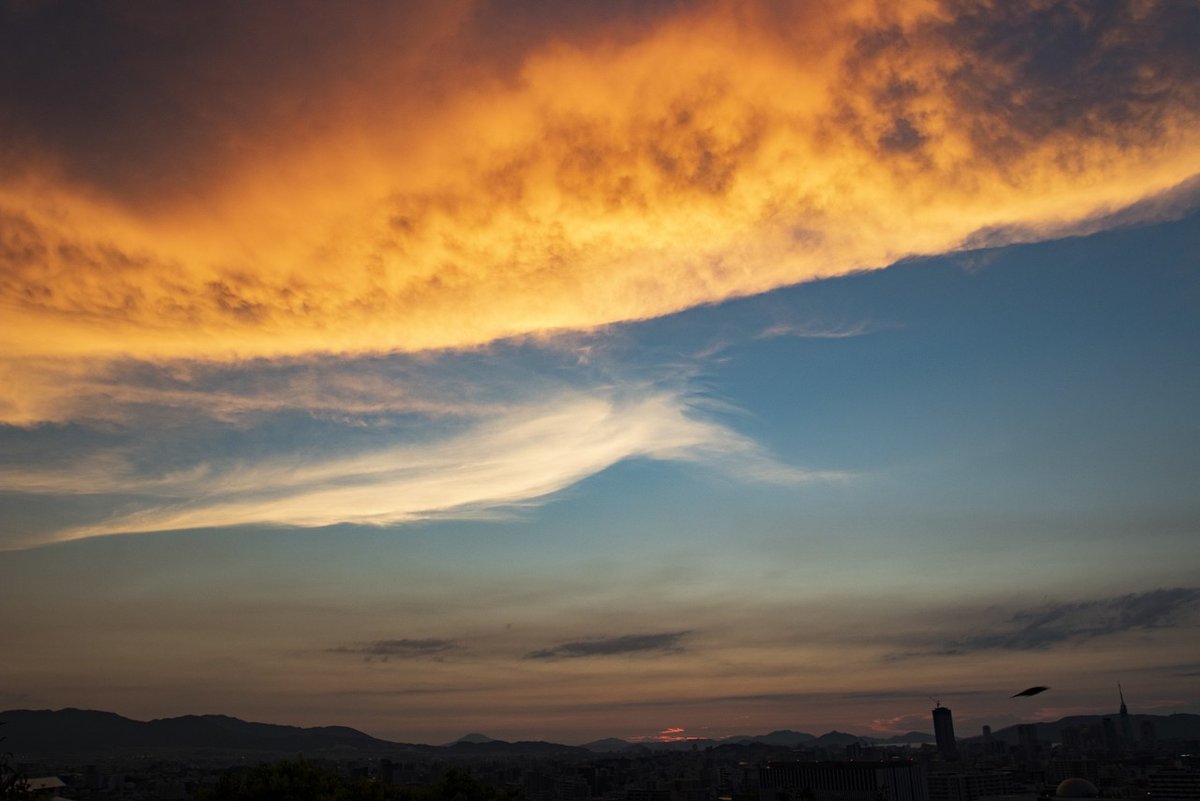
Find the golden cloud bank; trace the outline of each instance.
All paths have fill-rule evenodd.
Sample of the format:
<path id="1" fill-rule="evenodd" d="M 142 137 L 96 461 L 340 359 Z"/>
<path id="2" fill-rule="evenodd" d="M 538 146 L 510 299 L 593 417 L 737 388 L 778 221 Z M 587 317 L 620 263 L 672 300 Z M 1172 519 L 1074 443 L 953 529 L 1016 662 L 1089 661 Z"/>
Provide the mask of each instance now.
<path id="1" fill-rule="evenodd" d="M 513 45 L 470 26 L 481 7 L 456 4 L 399 21 L 358 14 L 357 37 L 318 42 L 312 59 L 327 70 L 317 78 L 296 68 L 248 69 L 255 44 L 266 51 L 287 31 L 242 34 L 237 46 L 213 46 L 205 64 L 216 77 L 165 78 L 200 144 L 180 134 L 161 142 L 143 119 L 110 111 L 110 129 L 149 144 L 145 156 L 66 145 L 31 128 L 11 135 L 0 192 L 0 339 L 12 378 L 32 359 L 223 359 L 316 352 L 357 353 L 473 346 L 503 337 L 643 319 L 795 283 L 888 265 L 903 257 L 959 249 L 991 230 L 990 243 L 1044 236 L 1167 190 L 1200 171 L 1200 69 L 1184 40 L 1197 23 L 1181 4 L 992 3 L 705 3 L 639 20 L 594 24 L 595 31 L 551 29 Z M 6 420 L 36 421 L 45 391 L 7 398 Z M 137 36 L 163 35 L 140 18 Z M 100 167 L 125 164 L 120 180 Z"/>

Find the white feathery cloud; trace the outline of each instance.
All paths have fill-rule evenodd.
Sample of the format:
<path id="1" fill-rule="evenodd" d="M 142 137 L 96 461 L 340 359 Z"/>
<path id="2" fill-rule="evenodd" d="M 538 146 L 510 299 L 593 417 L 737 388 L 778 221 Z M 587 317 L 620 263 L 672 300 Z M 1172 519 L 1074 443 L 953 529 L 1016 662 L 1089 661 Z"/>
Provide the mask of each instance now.
<path id="1" fill-rule="evenodd" d="M 207 462 L 166 475 L 141 476 L 115 456 L 98 456 L 69 471 L 9 471 L 0 473 L 0 489 L 30 493 L 119 493 L 141 497 L 140 508 L 50 535 L 47 541 L 64 541 L 102 535 L 265 524 L 304 527 L 339 524 L 390 525 L 441 517 L 478 517 L 536 503 L 621 461 L 638 458 L 707 464 L 755 482 L 789 483 L 842 478 L 841 474 L 804 470 L 780 464 L 749 438 L 695 412 L 681 395 L 663 392 L 627 401 L 604 396 L 563 395 L 492 418 L 446 438 L 327 458 L 309 455 L 232 463 Z"/>

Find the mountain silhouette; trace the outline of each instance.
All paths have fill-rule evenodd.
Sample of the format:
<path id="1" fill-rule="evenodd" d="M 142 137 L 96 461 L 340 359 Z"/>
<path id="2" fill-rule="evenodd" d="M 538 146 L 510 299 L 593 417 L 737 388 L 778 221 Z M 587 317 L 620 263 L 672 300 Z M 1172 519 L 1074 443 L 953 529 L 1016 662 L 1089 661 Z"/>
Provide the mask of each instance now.
<path id="1" fill-rule="evenodd" d="M 484 740 L 468 740 L 464 738 L 450 745 L 442 747 L 439 751 L 462 756 L 539 756 L 569 753 L 585 754 L 589 752 L 585 748 L 542 741 L 522 741 L 510 742 L 488 738 Z"/>
<path id="2" fill-rule="evenodd" d="M 249 722 L 223 715 L 192 715 L 141 722 L 109 712 L 69 708 L 60 710 L 12 710 L 0 713 L 0 723 L 4 723 L 5 747 L 15 753 L 91 752 L 133 748 L 216 749 L 297 753 L 339 750 L 373 751 L 423 747 L 405 745 L 378 739 L 349 727 L 331 726 L 309 728 Z"/>
<path id="3" fill-rule="evenodd" d="M 461 743 L 479 743 L 498 742 L 495 739 L 479 733 L 469 733 L 446 745 L 451 746 Z"/>
<path id="4" fill-rule="evenodd" d="M 619 738 L 609 737 L 583 744 L 581 747 L 596 753 L 604 753 L 619 752 L 638 747 L 633 743 Z"/>
<path id="5" fill-rule="evenodd" d="M 830 747 L 842 746 L 869 741 L 869 738 L 865 738 L 860 736 L 833 730 L 816 738 L 815 744 L 819 746 Z"/>
<path id="6" fill-rule="evenodd" d="M 1143 722 L 1150 722 L 1154 724 L 1156 737 L 1161 740 L 1186 739 L 1200 738 L 1200 715 L 1187 713 L 1177 713 L 1166 716 L 1134 714 L 1129 715 L 1132 728 L 1136 731 Z M 1054 721 L 1035 723 L 1038 740 L 1049 742 L 1060 742 L 1063 729 L 1072 726 L 1091 726 L 1100 725 L 1104 717 L 1116 718 L 1117 714 L 1099 715 L 1071 716 Z M 992 736 L 999 741 L 1014 745 L 1019 742 L 1016 725 L 993 732 Z M 966 739 L 979 740 L 980 736 Z"/>
<path id="7" fill-rule="evenodd" d="M 868 742 L 886 745 L 891 744 L 911 744 L 930 743 L 935 742 L 935 738 L 931 733 L 912 731 L 882 739 L 870 738 L 861 738 Z"/>
<path id="8" fill-rule="evenodd" d="M 881 739 L 834 731 L 818 736 L 791 730 L 777 730 L 765 735 L 739 735 L 718 740 L 708 739 L 633 743 L 616 738 L 604 738 L 577 747 L 542 741 L 507 742 L 474 732 L 442 747 L 386 741 L 345 726 L 302 727 L 250 722 L 223 715 L 211 714 L 136 721 L 111 712 L 70 708 L 59 710 L 8 710 L 0 713 L 5 750 L 18 755 L 80 754 L 131 749 L 217 750 L 295 754 L 414 751 L 465 756 L 544 756 L 562 754 L 613 753 L 629 750 L 676 751 L 712 748 L 836 748 L 855 743 L 887 745 L 933 742 L 932 735 L 916 731 Z M 1200 715 L 1180 713 L 1167 716 L 1130 715 L 1135 730 L 1143 722 L 1152 722 L 1159 740 L 1200 738 Z M 1097 726 L 1105 715 L 1074 716 L 1036 724 L 1039 740 L 1058 742 L 1066 726 Z M 993 732 L 995 740 L 1017 743 L 1016 726 Z"/>
<path id="9" fill-rule="evenodd" d="M 721 739 L 720 743 L 759 743 L 778 746 L 791 747 L 813 743 L 817 740 L 816 736 L 808 733 L 789 730 L 777 730 L 764 735 L 739 735 Z"/>

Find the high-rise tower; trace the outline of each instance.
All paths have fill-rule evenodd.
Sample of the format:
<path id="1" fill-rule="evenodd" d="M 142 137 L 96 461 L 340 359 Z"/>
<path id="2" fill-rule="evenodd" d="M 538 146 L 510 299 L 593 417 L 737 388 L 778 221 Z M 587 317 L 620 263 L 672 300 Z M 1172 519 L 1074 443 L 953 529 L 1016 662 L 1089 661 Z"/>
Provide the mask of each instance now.
<path id="1" fill-rule="evenodd" d="M 932 712 L 937 749 L 944 760 L 957 760 L 957 747 L 954 734 L 951 710 L 941 706 L 939 701 Z"/>
<path id="2" fill-rule="evenodd" d="M 1118 687 L 1120 702 L 1119 712 L 1121 739 L 1122 739 L 1121 748 L 1127 751 L 1133 748 L 1135 743 L 1131 721 L 1123 695 L 1123 691 L 1118 681 Z"/>

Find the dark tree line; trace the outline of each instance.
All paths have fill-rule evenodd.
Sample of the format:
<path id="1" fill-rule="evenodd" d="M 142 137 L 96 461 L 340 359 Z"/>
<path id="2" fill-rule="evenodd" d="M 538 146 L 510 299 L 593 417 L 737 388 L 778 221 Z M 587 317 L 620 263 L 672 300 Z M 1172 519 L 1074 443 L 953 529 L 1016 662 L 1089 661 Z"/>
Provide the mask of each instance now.
<path id="1" fill-rule="evenodd" d="M 524 793 L 513 788 L 498 790 L 481 782 L 470 773 L 451 769 L 437 784 L 419 787 L 404 787 L 382 784 L 363 777 L 347 777 L 333 770 L 302 759 L 260 765 L 249 769 L 234 769 L 225 772 L 214 787 L 200 790 L 195 797 L 197 801 L 524 801 Z"/>
<path id="2" fill-rule="evenodd" d="M 25 780 L 11 763 L 11 756 L 6 752 L 0 752 L 0 801 L 25 801 L 32 797 Z M 0 737 L 0 744 L 3 744 L 4 737 Z"/>

